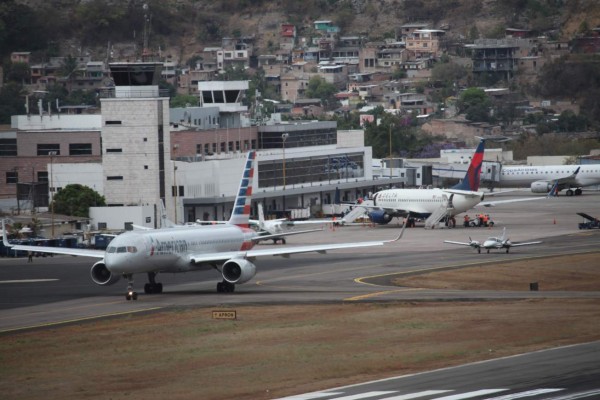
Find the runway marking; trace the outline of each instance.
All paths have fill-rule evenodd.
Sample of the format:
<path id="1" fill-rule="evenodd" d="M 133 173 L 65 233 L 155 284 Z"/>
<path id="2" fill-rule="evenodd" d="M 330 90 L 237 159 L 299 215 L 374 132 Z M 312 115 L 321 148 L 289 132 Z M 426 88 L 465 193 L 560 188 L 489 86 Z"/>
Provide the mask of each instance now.
<path id="1" fill-rule="evenodd" d="M 548 393 L 550 393 L 565 390 L 561 388 L 548 388 L 546 389 L 539 389 L 520 392 L 510 394 L 491 398 L 485 400 L 510 400 L 522 398 L 535 396 Z"/>
<path id="2" fill-rule="evenodd" d="M 409 400 L 416 399 L 420 397 L 425 397 L 439 394 L 444 393 L 451 391 L 452 390 L 429 390 L 420 392 L 390 397 L 381 400 Z"/>
<path id="3" fill-rule="evenodd" d="M 363 300 L 375 297 L 383 296 L 389 294 L 401 292 L 413 291 L 417 291 L 424 290 L 421 288 L 399 288 L 401 289 L 390 290 L 370 293 L 368 294 L 360 295 L 344 299 L 342 300 L 345 301 L 356 301 Z"/>
<path id="4" fill-rule="evenodd" d="M 77 318 L 69 320 L 57 321 L 27 326 L 25 326 L 0 330 L 0 334 L 4 333 L 13 332 L 29 329 L 48 327 L 66 324 L 86 321 L 103 318 L 131 314 L 139 313 L 158 310 L 165 307 L 151 307 L 151 308 L 132 310 L 120 312 L 104 314 L 86 317 Z"/>
<path id="5" fill-rule="evenodd" d="M 510 389 L 483 389 L 475 391 L 452 395 L 436 398 L 436 400 L 455 400 L 466 399 L 480 396 L 509 390 Z"/>
<path id="6" fill-rule="evenodd" d="M 0 284 L 5 284 L 24 283 L 33 283 L 48 282 L 57 281 L 60 279 L 28 279 L 24 280 L 10 280 L 0 281 Z"/>

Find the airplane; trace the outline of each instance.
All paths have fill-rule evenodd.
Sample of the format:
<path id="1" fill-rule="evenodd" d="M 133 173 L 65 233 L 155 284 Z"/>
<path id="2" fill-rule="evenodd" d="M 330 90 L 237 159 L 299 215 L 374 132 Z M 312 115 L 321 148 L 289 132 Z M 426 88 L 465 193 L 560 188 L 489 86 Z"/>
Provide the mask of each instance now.
<path id="1" fill-rule="evenodd" d="M 600 185 L 600 166 L 596 165 L 582 165 L 578 166 L 570 165 L 556 165 L 554 166 L 504 166 L 501 168 L 499 181 L 493 185 L 499 187 L 530 187 L 532 193 L 548 193 L 556 184 L 556 190 L 561 191 L 566 189 L 566 196 L 582 195 L 582 187 L 596 185 Z"/>
<path id="2" fill-rule="evenodd" d="M 487 249 L 487 253 L 489 253 L 491 249 L 506 249 L 506 253 L 510 253 L 509 252 L 510 247 L 514 247 L 538 244 L 542 243 L 541 241 L 525 242 L 511 242 L 506 236 L 506 229 L 504 226 L 502 237 L 490 237 L 482 243 L 478 242 L 480 241 L 473 240 L 469 236 L 469 242 L 461 242 L 445 240 L 444 243 L 459 245 L 469 246 L 473 248 L 477 249 L 478 253 L 481 253 L 481 248 Z"/>
<path id="3" fill-rule="evenodd" d="M 217 284 L 217 293 L 233 292 L 236 284 L 243 284 L 252 279 L 256 273 L 255 258 L 270 256 L 281 256 L 287 258 L 294 254 L 314 252 L 324 254 L 330 250 L 377 246 L 397 241 L 402 237 L 405 226 L 397 237 L 391 240 L 369 241 L 362 242 L 279 247 L 267 249 L 253 249 L 257 236 L 255 231 L 249 228 L 249 218 L 256 151 L 249 151 L 231 216 L 227 224 L 209 225 L 199 225 L 149 230 L 134 230 L 123 233 L 114 238 L 105 251 L 99 250 L 10 244 L 7 239 L 7 235 L 3 235 L 3 244 L 15 250 L 33 251 L 47 253 L 89 257 L 99 259 L 92 266 L 90 272 L 92 281 L 99 285 L 112 285 L 122 277 L 128 280 L 126 300 L 137 300 L 138 295 L 133 288 L 133 275 L 143 273 L 147 274 L 149 282 L 143 287 L 146 294 L 162 293 L 162 283 L 155 282 L 157 274 L 163 272 L 175 273 L 211 269 L 217 270 L 222 276 L 222 281 Z M 6 233 L 6 221 L 2 219 L 2 228 Z"/>
<path id="4" fill-rule="evenodd" d="M 485 145 L 485 140 L 481 139 L 462 182 L 448 189 L 387 189 L 375 193 L 370 200 L 365 201 L 356 207 L 370 208 L 368 215 L 374 223 L 387 224 L 396 216 L 407 217 L 427 218 L 436 213 L 440 213 L 442 218 L 446 218 L 449 223 L 455 223 L 453 217 L 470 209 L 484 200 L 484 193 L 479 191 L 480 175 Z"/>
<path id="5" fill-rule="evenodd" d="M 257 228 L 257 234 L 260 236 L 255 240 L 259 241 L 272 239 L 275 245 L 279 240 L 284 244 L 286 244 L 286 240 L 283 236 L 309 233 L 322 230 L 322 228 L 305 230 L 294 230 L 294 227 L 302 225 L 324 225 L 329 223 L 333 223 L 333 220 L 326 219 L 301 221 L 291 221 L 286 218 L 283 218 L 271 220 L 265 220 L 262 203 L 257 203 L 259 220 L 250 219 L 249 223 Z"/>

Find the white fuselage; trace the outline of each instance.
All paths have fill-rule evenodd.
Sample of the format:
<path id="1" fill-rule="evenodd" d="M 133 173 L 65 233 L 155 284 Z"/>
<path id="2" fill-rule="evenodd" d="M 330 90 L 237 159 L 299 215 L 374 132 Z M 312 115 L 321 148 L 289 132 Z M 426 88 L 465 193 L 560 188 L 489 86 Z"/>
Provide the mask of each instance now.
<path id="1" fill-rule="evenodd" d="M 402 210 L 423 215 L 429 215 L 445 205 L 451 198 L 453 208 L 452 215 L 460 214 L 472 208 L 483 200 L 483 194 L 479 192 L 471 192 L 470 196 L 456 193 L 452 193 L 443 189 L 390 189 L 376 193 L 375 197 L 375 205 L 387 210 Z"/>
<path id="2" fill-rule="evenodd" d="M 533 182 L 544 181 L 549 182 L 563 178 L 566 178 L 574 174 L 578 167 L 580 168 L 572 183 L 567 187 L 581 187 L 600 184 L 600 165 L 596 164 L 594 165 L 570 165 L 548 166 L 516 166 L 502 167 L 498 186 L 503 187 L 529 187 Z"/>
<path id="3" fill-rule="evenodd" d="M 119 274 L 128 274 L 148 272 L 184 272 L 199 268 L 190 262 L 190 256 L 206 253 L 232 252 L 249 249 L 253 246 L 252 238 L 255 233 L 251 230 L 232 225 L 224 224 L 222 225 L 181 227 L 147 231 L 133 231 L 124 233 L 113 239 L 106 251 L 104 260 L 108 271 Z"/>

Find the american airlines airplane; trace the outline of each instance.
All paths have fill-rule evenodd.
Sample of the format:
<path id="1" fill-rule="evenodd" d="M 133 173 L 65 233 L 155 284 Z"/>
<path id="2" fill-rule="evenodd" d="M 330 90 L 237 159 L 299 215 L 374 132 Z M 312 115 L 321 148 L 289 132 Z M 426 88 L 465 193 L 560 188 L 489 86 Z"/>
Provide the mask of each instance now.
<path id="1" fill-rule="evenodd" d="M 537 166 L 503 166 L 501 169 L 499 182 L 494 185 L 497 187 L 530 187 L 533 193 L 548 193 L 555 184 L 558 191 L 566 189 L 566 196 L 582 195 L 582 187 L 596 185 L 600 185 L 600 165 L 595 165 L 581 165 Z"/>
<path id="2" fill-rule="evenodd" d="M 115 237 L 105 251 L 85 249 L 45 247 L 9 244 L 6 235 L 2 235 L 4 246 L 19 250 L 90 257 L 100 259 L 93 264 L 90 273 L 93 282 L 99 285 L 110 285 L 116 283 L 122 276 L 128 280 L 126 300 L 136 300 L 138 296 L 133 287 L 133 275 L 143 273 L 147 274 L 149 281 L 144 288 L 145 293 L 161 293 L 163 288 L 155 279 L 158 273 L 164 272 L 173 273 L 215 269 L 222 275 L 222 281 L 217 284 L 217 292 L 233 292 L 236 284 L 246 283 L 256 275 L 254 260 L 259 257 L 272 256 L 288 257 L 293 254 L 315 252 L 323 254 L 328 250 L 347 249 L 381 245 L 399 240 L 404 232 L 404 227 L 396 239 L 382 241 L 279 247 L 267 249 L 253 249 L 258 237 L 256 232 L 248 227 L 256 151 L 250 151 L 248 155 L 231 217 L 227 224 L 187 226 L 149 230 L 139 230 L 129 231 Z M 5 233 L 5 219 L 2 223 Z"/>
<path id="3" fill-rule="evenodd" d="M 449 189 L 389 189 L 380 191 L 374 194 L 372 200 L 364 202 L 359 206 L 371 209 L 369 216 L 373 222 L 381 224 L 388 224 L 393 217 L 400 216 L 404 217 L 408 216 L 424 218 L 430 217 L 434 213 L 439 214 L 440 219 L 446 218 L 449 223 L 453 224 L 453 217 L 472 208 L 484 199 L 484 193 L 479 191 L 480 174 L 484 154 L 485 140 L 481 139 L 462 182 Z"/>

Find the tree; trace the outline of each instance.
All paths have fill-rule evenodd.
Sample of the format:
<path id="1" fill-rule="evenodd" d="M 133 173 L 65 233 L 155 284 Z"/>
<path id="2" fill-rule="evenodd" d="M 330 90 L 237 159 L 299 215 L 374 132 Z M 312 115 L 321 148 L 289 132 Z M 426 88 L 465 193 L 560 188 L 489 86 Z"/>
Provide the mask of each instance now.
<path id="1" fill-rule="evenodd" d="M 89 217 L 89 208 L 93 206 L 106 206 L 105 198 L 89 187 L 79 184 L 69 184 L 54 195 L 53 202 L 53 209 L 55 213 L 73 216 L 84 217 Z"/>
<path id="2" fill-rule="evenodd" d="M 25 109 L 24 105 L 25 101 L 25 92 L 23 88 L 19 83 L 11 82 L 4 85 L 0 90 L 0 124 L 10 124 L 12 115 L 25 114 Z"/>
<path id="3" fill-rule="evenodd" d="M 172 108 L 185 107 L 189 105 L 190 106 L 198 106 L 199 99 L 198 96 L 190 95 L 176 95 L 170 99 L 170 107 Z"/>
<path id="4" fill-rule="evenodd" d="M 489 109 L 492 102 L 483 90 L 478 88 L 468 88 L 460 94 L 459 100 L 457 102 L 459 113 L 463 113 L 466 115 L 466 119 L 475 122 L 485 122 L 490 121 Z"/>
<path id="5" fill-rule="evenodd" d="M 334 95 L 339 90 L 333 84 L 329 83 L 323 78 L 321 76 L 315 75 L 309 80 L 308 85 L 306 92 L 306 96 L 309 98 L 319 98 L 327 108 L 331 108 L 336 102 Z"/>

